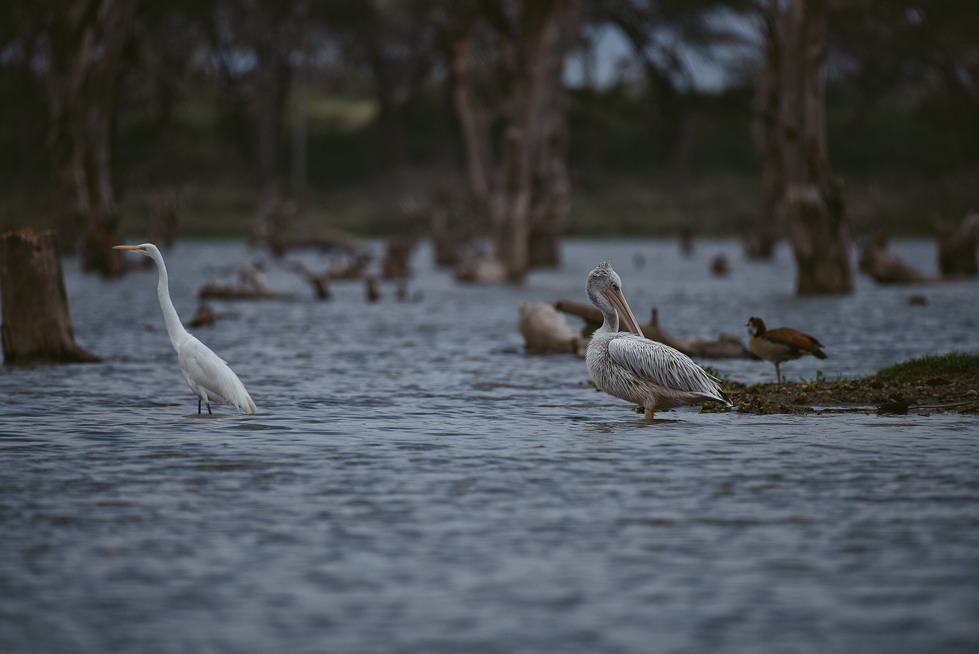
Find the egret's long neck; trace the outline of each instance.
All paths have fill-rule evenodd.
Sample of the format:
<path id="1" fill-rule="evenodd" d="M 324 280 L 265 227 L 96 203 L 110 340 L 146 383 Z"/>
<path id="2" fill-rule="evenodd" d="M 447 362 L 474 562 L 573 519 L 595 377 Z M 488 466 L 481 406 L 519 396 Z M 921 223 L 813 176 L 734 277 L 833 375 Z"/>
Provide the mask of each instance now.
<path id="1" fill-rule="evenodd" d="M 168 285 L 168 275 L 165 263 L 159 253 L 153 251 L 152 258 L 156 264 L 159 272 L 157 292 L 167 331 L 174 348 L 189 335 L 180 320 L 170 297 Z"/>

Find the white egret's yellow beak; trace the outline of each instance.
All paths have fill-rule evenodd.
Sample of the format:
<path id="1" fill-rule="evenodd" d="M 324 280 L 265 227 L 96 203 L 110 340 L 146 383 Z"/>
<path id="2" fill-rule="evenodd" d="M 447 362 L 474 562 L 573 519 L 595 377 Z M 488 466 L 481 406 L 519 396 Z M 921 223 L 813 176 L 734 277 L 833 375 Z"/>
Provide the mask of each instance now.
<path id="1" fill-rule="evenodd" d="M 141 250 L 145 249 L 141 246 L 135 245 L 116 245 L 111 249 L 124 250 Z"/>
<path id="2" fill-rule="evenodd" d="M 623 325 L 628 331 L 640 337 L 645 337 L 634 315 L 621 290 L 606 289 L 601 293 L 606 297 L 616 310 Z"/>

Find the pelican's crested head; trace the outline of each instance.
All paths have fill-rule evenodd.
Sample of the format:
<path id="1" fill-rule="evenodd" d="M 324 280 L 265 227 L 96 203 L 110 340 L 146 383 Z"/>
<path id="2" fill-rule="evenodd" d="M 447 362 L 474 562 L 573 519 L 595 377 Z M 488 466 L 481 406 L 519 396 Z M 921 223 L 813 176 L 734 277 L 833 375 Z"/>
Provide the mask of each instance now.
<path id="1" fill-rule="evenodd" d="M 593 288 L 598 292 L 610 288 L 614 285 L 617 288 L 621 287 L 621 279 L 611 266 L 610 261 L 607 260 L 602 262 L 591 271 L 588 276 L 586 285 L 590 295 Z"/>
<path id="2" fill-rule="evenodd" d="M 611 331 L 616 331 L 620 320 L 627 331 L 641 337 L 643 333 L 622 292 L 620 277 L 612 268 L 609 262 L 605 261 L 600 264 L 589 273 L 586 285 L 586 291 L 589 299 L 605 316 L 605 325 L 611 325 Z"/>

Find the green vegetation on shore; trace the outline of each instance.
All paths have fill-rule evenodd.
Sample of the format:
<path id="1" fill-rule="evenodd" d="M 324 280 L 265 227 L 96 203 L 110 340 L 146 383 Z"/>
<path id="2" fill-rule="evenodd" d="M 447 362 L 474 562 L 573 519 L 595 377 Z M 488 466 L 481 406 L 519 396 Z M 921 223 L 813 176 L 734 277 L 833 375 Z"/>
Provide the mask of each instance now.
<path id="1" fill-rule="evenodd" d="M 822 378 L 810 381 L 771 383 L 748 385 L 725 379 L 723 385 L 740 413 L 800 413 L 838 411 L 875 411 L 881 413 L 906 413 L 910 411 L 953 411 L 964 414 L 979 414 L 979 354 L 958 352 L 921 357 L 894 365 L 863 378 L 852 380 L 843 379 L 830 381 Z"/>
<path id="2" fill-rule="evenodd" d="M 979 377 L 979 355 L 975 354 L 954 351 L 946 354 L 927 356 L 913 359 L 885 368 L 868 378 L 883 381 L 912 381 L 947 376 L 973 375 Z"/>

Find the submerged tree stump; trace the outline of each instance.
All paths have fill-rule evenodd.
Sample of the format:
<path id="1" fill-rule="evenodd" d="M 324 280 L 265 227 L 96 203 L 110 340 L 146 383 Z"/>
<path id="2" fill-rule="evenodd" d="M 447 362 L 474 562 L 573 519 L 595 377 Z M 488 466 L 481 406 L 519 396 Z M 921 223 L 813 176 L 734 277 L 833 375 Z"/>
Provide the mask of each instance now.
<path id="1" fill-rule="evenodd" d="M 387 279 L 397 279 L 410 277 L 411 273 L 409 264 L 411 256 L 417 241 L 413 238 L 392 238 L 387 241 L 385 254 L 382 264 L 382 278 Z"/>
<path id="2" fill-rule="evenodd" d="M 41 232 L 28 228 L 15 231 L 7 232 L 0 236 L 0 303 L 2 307 L 2 324 L 0 330 L 5 364 L 22 364 L 99 361 L 98 357 L 75 344 L 60 259 L 54 231 Z"/>
<path id="3" fill-rule="evenodd" d="M 939 265 L 942 275 L 951 277 L 958 276 L 976 276 L 979 272 L 979 264 L 977 264 L 977 244 L 979 244 L 979 212 L 968 215 L 959 225 L 948 221 L 942 221 L 937 224 L 939 251 Z"/>

